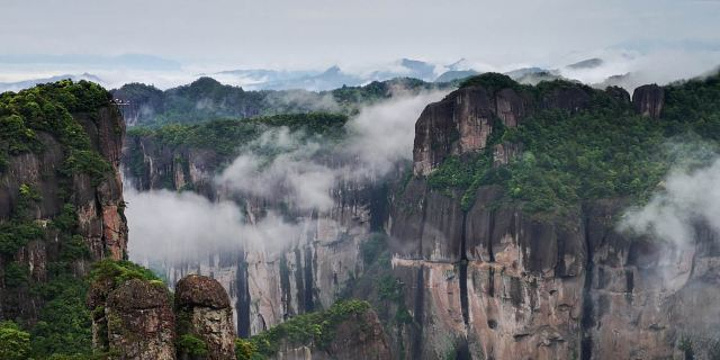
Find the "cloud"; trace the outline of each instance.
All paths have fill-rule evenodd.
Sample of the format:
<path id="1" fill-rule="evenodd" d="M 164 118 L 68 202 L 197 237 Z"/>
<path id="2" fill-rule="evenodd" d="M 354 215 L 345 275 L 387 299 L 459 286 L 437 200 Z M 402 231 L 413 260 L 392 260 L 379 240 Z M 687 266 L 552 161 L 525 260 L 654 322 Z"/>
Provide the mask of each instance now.
<path id="1" fill-rule="evenodd" d="M 126 212 L 130 229 L 129 253 L 134 261 L 164 261 L 175 262 L 201 259 L 211 255 L 242 249 L 252 249 L 273 253 L 299 241 L 313 228 L 309 214 L 329 211 L 338 205 L 333 196 L 342 184 L 371 184 L 395 169 L 398 163 L 412 158 L 415 121 L 428 103 L 442 98 L 446 92 L 428 92 L 414 96 L 397 88 L 395 98 L 364 108 L 346 124 L 348 131 L 347 138 L 340 142 L 299 131 L 292 132 L 286 126 L 268 130 L 252 142 L 243 146 L 241 153 L 215 180 L 222 192 L 228 191 L 230 198 L 244 199 L 240 202 L 224 201 L 213 202 L 202 196 L 191 192 L 177 193 L 165 190 L 144 192 L 137 192 L 130 184 L 131 179 L 127 179 L 125 197 L 129 204 Z M 239 207 L 239 203 L 260 200 L 269 211 L 259 213 Z M 327 218 L 328 225 L 340 232 L 351 231 Z M 281 208 L 285 216 L 281 216 L 277 213 Z"/>
<path id="2" fill-rule="evenodd" d="M 441 100 L 449 91 L 439 91 L 425 92 L 414 96 L 406 93 L 401 89 L 396 89 L 392 100 L 363 108 L 348 124 L 351 135 L 347 151 L 359 158 L 360 164 L 371 177 L 382 176 L 389 172 L 398 161 L 405 160 L 412 160 L 412 151 L 415 132 L 415 123 L 427 104 Z"/>
<path id="3" fill-rule="evenodd" d="M 190 192 L 177 193 L 165 190 L 138 192 L 128 187 L 125 191 L 125 198 L 128 203 L 127 215 L 130 226 L 128 249 L 131 258 L 137 262 L 156 261 L 181 262 L 249 248 L 273 252 L 298 240 L 308 224 L 288 221 L 272 211 L 257 222 L 246 216 L 237 204 L 228 201 L 212 202 L 206 198 Z"/>
<path id="4" fill-rule="evenodd" d="M 591 53 L 592 57 L 603 59 L 602 65 L 591 68 L 574 69 L 565 67 L 559 69 L 559 73 L 566 78 L 577 80 L 587 84 L 619 85 L 630 91 L 641 85 L 652 83 L 663 85 L 679 80 L 699 76 L 716 67 L 720 64 L 720 51 L 712 49 L 701 50 L 665 47 L 642 52 L 634 50 L 616 49 L 608 49 Z M 607 78 L 622 75 L 606 83 Z M 584 58 L 574 57 L 571 61 L 580 60 Z"/>
<path id="5" fill-rule="evenodd" d="M 669 174 L 664 183 L 664 190 L 653 196 L 649 203 L 642 207 L 630 209 L 626 212 L 619 225 L 620 231 L 628 231 L 635 234 L 648 236 L 654 239 L 663 241 L 679 248 L 687 248 L 694 243 L 696 225 L 702 224 L 706 225 L 716 233 L 720 233 L 720 189 L 717 185 L 720 181 L 720 158 L 708 166 L 693 170 L 674 170 Z"/>
<path id="6" fill-rule="evenodd" d="M 340 182 L 371 182 L 389 173 L 399 161 L 412 160 L 412 153 L 415 121 L 428 103 L 441 99 L 448 91 L 435 91 L 413 95 L 398 89 L 395 96 L 390 100 L 365 107 L 347 123 L 348 137 L 340 143 L 301 132 L 292 132 L 286 127 L 268 130 L 248 146 L 215 180 L 219 185 L 244 195 L 280 199 L 292 207 L 304 210 L 328 211 L 335 205 L 330 191 Z"/>

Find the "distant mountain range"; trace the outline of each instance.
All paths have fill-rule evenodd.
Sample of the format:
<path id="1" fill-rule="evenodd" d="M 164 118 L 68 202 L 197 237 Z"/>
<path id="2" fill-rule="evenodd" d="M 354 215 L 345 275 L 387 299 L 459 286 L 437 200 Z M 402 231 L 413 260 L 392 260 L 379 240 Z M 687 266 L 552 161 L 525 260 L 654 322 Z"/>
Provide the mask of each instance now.
<path id="1" fill-rule="evenodd" d="M 349 71 L 337 65 L 331 66 L 325 70 L 239 69 L 193 75 L 183 73 L 181 65 L 173 61 L 148 55 L 124 55 L 112 57 L 69 55 L 30 55 L 22 56 L 0 55 L 0 65 L 37 64 L 48 63 L 50 68 L 55 64 L 73 64 L 73 68 L 83 68 L 83 64 L 90 64 L 114 67 L 127 70 L 143 70 L 154 69 L 161 73 L 166 69 L 177 78 L 179 73 L 190 82 L 201 77 L 210 77 L 226 85 L 239 86 L 246 90 L 292 90 L 325 91 L 347 87 L 363 86 L 373 82 L 401 78 L 413 78 L 429 83 L 445 83 L 458 81 L 482 73 L 472 62 L 462 59 L 450 64 L 440 64 L 405 58 L 389 64 L 365 71 Z M 597 87 L 603 87 L 607 85 L 619 85 L 629 90 L 642 83 L 672 81 L 676 78 L 657 79 L 648 71 L 642 75 L 623 65 L 628 61 L 633 61 L 632 55 L 623 54 L 621 59 L 593 57 L 574 62 L 555 68 L 548 68 L 536 66 L 524 67 L 505 72 L 511 78 L 521 83 L 531 84 L 558 79 L 575 80 Z M 123 83 L 121 75 L 119 84 L 117 74 L 110 73 L 106 76 L 117 81 L 107 83 L 103 83 L 101 70 L 99 76 L 87 73 L 75 73 L 68 71 L 65 75 L 11 82 L 0 83 L 0 91 L 16 91 L 42 83 L 69 78 L 76 80 L 84 79 L 97 82 L 107 87 L 117 87 Z M 124 83 L 137 82 L 152 83 L 152 79 L 139 79 L 135 78 Z M 682 77 L 687 77 L 700 74 L 689 74 Z"/>
<path id="2" fill-rule="evenodd" d="M 377 70 L 362 74 L 348 72 L 335 65 L 324 71 L 294 71 L 259 69 L 247 70 L 234 70 L 202 75 L 215 78 L 221 82 L 241 86 L 246 89 L 255 90 L 280 90 L 301 89 L 315 91 L 325 91 L 339 88 L 345 86 L 361 86 L 374 81 L 383 81 L 395 78 L 407 77 L 437 83 L 458 81 L 481 73 L 478 69 L 474 69 L 465 59 L 461 59 L 451 64 L 441 65 L 406 58 L 400 60 L 385 70 Z M 562 71 L 557 69 L 553 70 L 536 67 L 526 67 L 504 73 L 517 81 L 535 84 L 541 81 L 563 78 Z M 595 68 L 603 64 L 602 59 L 594 58 L 568 65 L 567 68 L 576 71 Z"/>
<path id="3" fill-rule="evenodd" d="M 61 80 L 70 79 L 74 81 L 86 80 L 101 84 L 104 82 L 99 77 L 88 73 L 84 73 L 80 74 L 67 74 L 43 78 L 34 79 L 15 82 L 0 82 L 0 93 L 8 91 L 14 91 L 16 92 L 40 84 L 59 81 Z"/>

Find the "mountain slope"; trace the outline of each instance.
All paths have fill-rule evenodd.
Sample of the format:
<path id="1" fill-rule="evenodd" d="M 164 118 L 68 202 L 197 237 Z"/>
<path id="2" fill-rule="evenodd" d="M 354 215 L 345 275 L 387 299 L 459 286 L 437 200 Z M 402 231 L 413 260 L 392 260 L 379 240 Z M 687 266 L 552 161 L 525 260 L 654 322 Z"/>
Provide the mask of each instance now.
<path id="1" fill-rule="evenodd" d="M 98 85 L 84 81 L 76 83 L 65 80 L 18 92 L 0 94 L 0 216 L 0 319 L 17 321 L 31 332 L 32 357 L 43 358 L 53 354 L 91 354 L 90 316 L 83 303 L 87 286 L 84 279 L 92 262 L 107 258 L 120 260 L 126 257 L 127 230 L 119 169 L 125 125 L 118 110 L 110 101 L 110 94 Z"/>

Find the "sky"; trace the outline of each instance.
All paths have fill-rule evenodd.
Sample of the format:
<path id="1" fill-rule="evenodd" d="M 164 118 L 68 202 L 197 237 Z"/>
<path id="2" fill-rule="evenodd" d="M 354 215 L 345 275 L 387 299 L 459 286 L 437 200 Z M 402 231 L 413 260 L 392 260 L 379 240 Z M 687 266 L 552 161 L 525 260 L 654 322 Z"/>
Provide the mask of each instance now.
<path id="1" fill-rule="evenodd" d="M 242 67 L 289 68 L 382 62 L 405 57 L 449 62 L 462 58 L 480 59 L 488 64 L 544 64 L 575 60 L 586 53 L 616 46 L 645 44 L 649 42 L 680 43 L 692 42 L 704 46 L 717 46 L 720 42 L 720 0 L 558 0 L 448 1 L 426 0 L 252 0 L 130 0 L 116 1 L 94 0 L 0 0 L 0 55 L 31 54 L 76 54 L 115 55 L 131 53 L 150 54 L 190 64 L 235 68 Z"/>

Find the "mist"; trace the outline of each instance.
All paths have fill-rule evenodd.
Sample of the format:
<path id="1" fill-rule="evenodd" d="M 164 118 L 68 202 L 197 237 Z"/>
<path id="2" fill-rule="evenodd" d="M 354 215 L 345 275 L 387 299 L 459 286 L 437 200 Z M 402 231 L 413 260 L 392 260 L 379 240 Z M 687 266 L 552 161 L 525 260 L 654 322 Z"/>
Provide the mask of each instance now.
<path id="1" fill-rule="evenodd" d="M 401 162 L 411 160 L 414 136 L 414 124 L 427 103 L 442 99 L 448 91 L 435 91 L 412 95 L 397 88 L 395 95 L 389 100 L 365 107 L 346 123 L 347 135 L 342 140 L 328 138 L 282 127 L 269 129 L 249 144 L 238 144 L 241 154 L 213 179 L 220 192 L 236 199 L 258 199 L 285 204 L 294 214 L 330 211 L 336 205 L 332 190 L 342 183 L 370 184 L 393 171 Z M 221 200 L 215 203 L 193 192 L 178 193 L 166 190 L 139 192 L 128 186 L 133 179 L 126 179 L 125 199 L 128 203 L 127 214 L 130 231 L 129 252 L 132 259 L 139 262 L 176 261 L 195 261 L 207 258 L 207 254 L 215 254 L 241 249 L 251 249 L 271 253 L 284 249 L 300 240 L 300 234 L 306 234 L 310 225 L 303 217 L 291 218 L 270 212 L 257 220 L 237 202 Z"/>
<path id="2" fill-rule="evenodd" d="M 415 122 L 426 105 L 442 98 L 449 91 L 435 91 L 412 95 L 397 89 L 396 94 L 389 100 L 362 108 L 358 115 L 349 120 L 346 126 L 348 137 L 340 142 L 309 135 L 301 131 L 291 133 L 288 128 L 270 129 L 246 147 L 250 149 L 241 153 L 216 179 L 216 184 L 246 196 L 282 198 L 289 206 L 304 210 L 327 211 L 335 205 L 330 191 L 340 182 L 370 182 L 387 175 L 400 161 L 412 159 Z"/>
<path id="3" fill-rule="evenodd" d="M 695 227 L 700 224 L 706 225 L 716 233 L 720 233 L 720 188 L 716 185 L 720 183 L 720 159 L 716 159 L 711 165 L 691 170 L 686 168 L 672 170 L 664 181 L 663 190 L 654 195 L 645 206 L 629 209 L 624 215 L 619 225 L 620 230 L 650 237 L 667 243 L 679 248 L 686 248 L 694 243 L 695 233 Z"/>
<path id="4" fill-rule="evenodd" d="M 277 214 L 270 211 L 264 218 L 256 220 L 247 217 L 237 204 L 229 201 L 212 202 L 206 198 L 191 192 L 183 192 L 179 193 L 166 190 L 156 190 L 145 192 L 140 192 L 128 187 L 124 192 L 127 203 L 127 218 L 131 228 L 128 249 L 131 259 L 141 262 L 170 262 L 195 261 L 212 255 L 246 249 L 274 252 L 289 244 L 296 242 L 307 227 L 307 223 L 287 221 Z"/>

